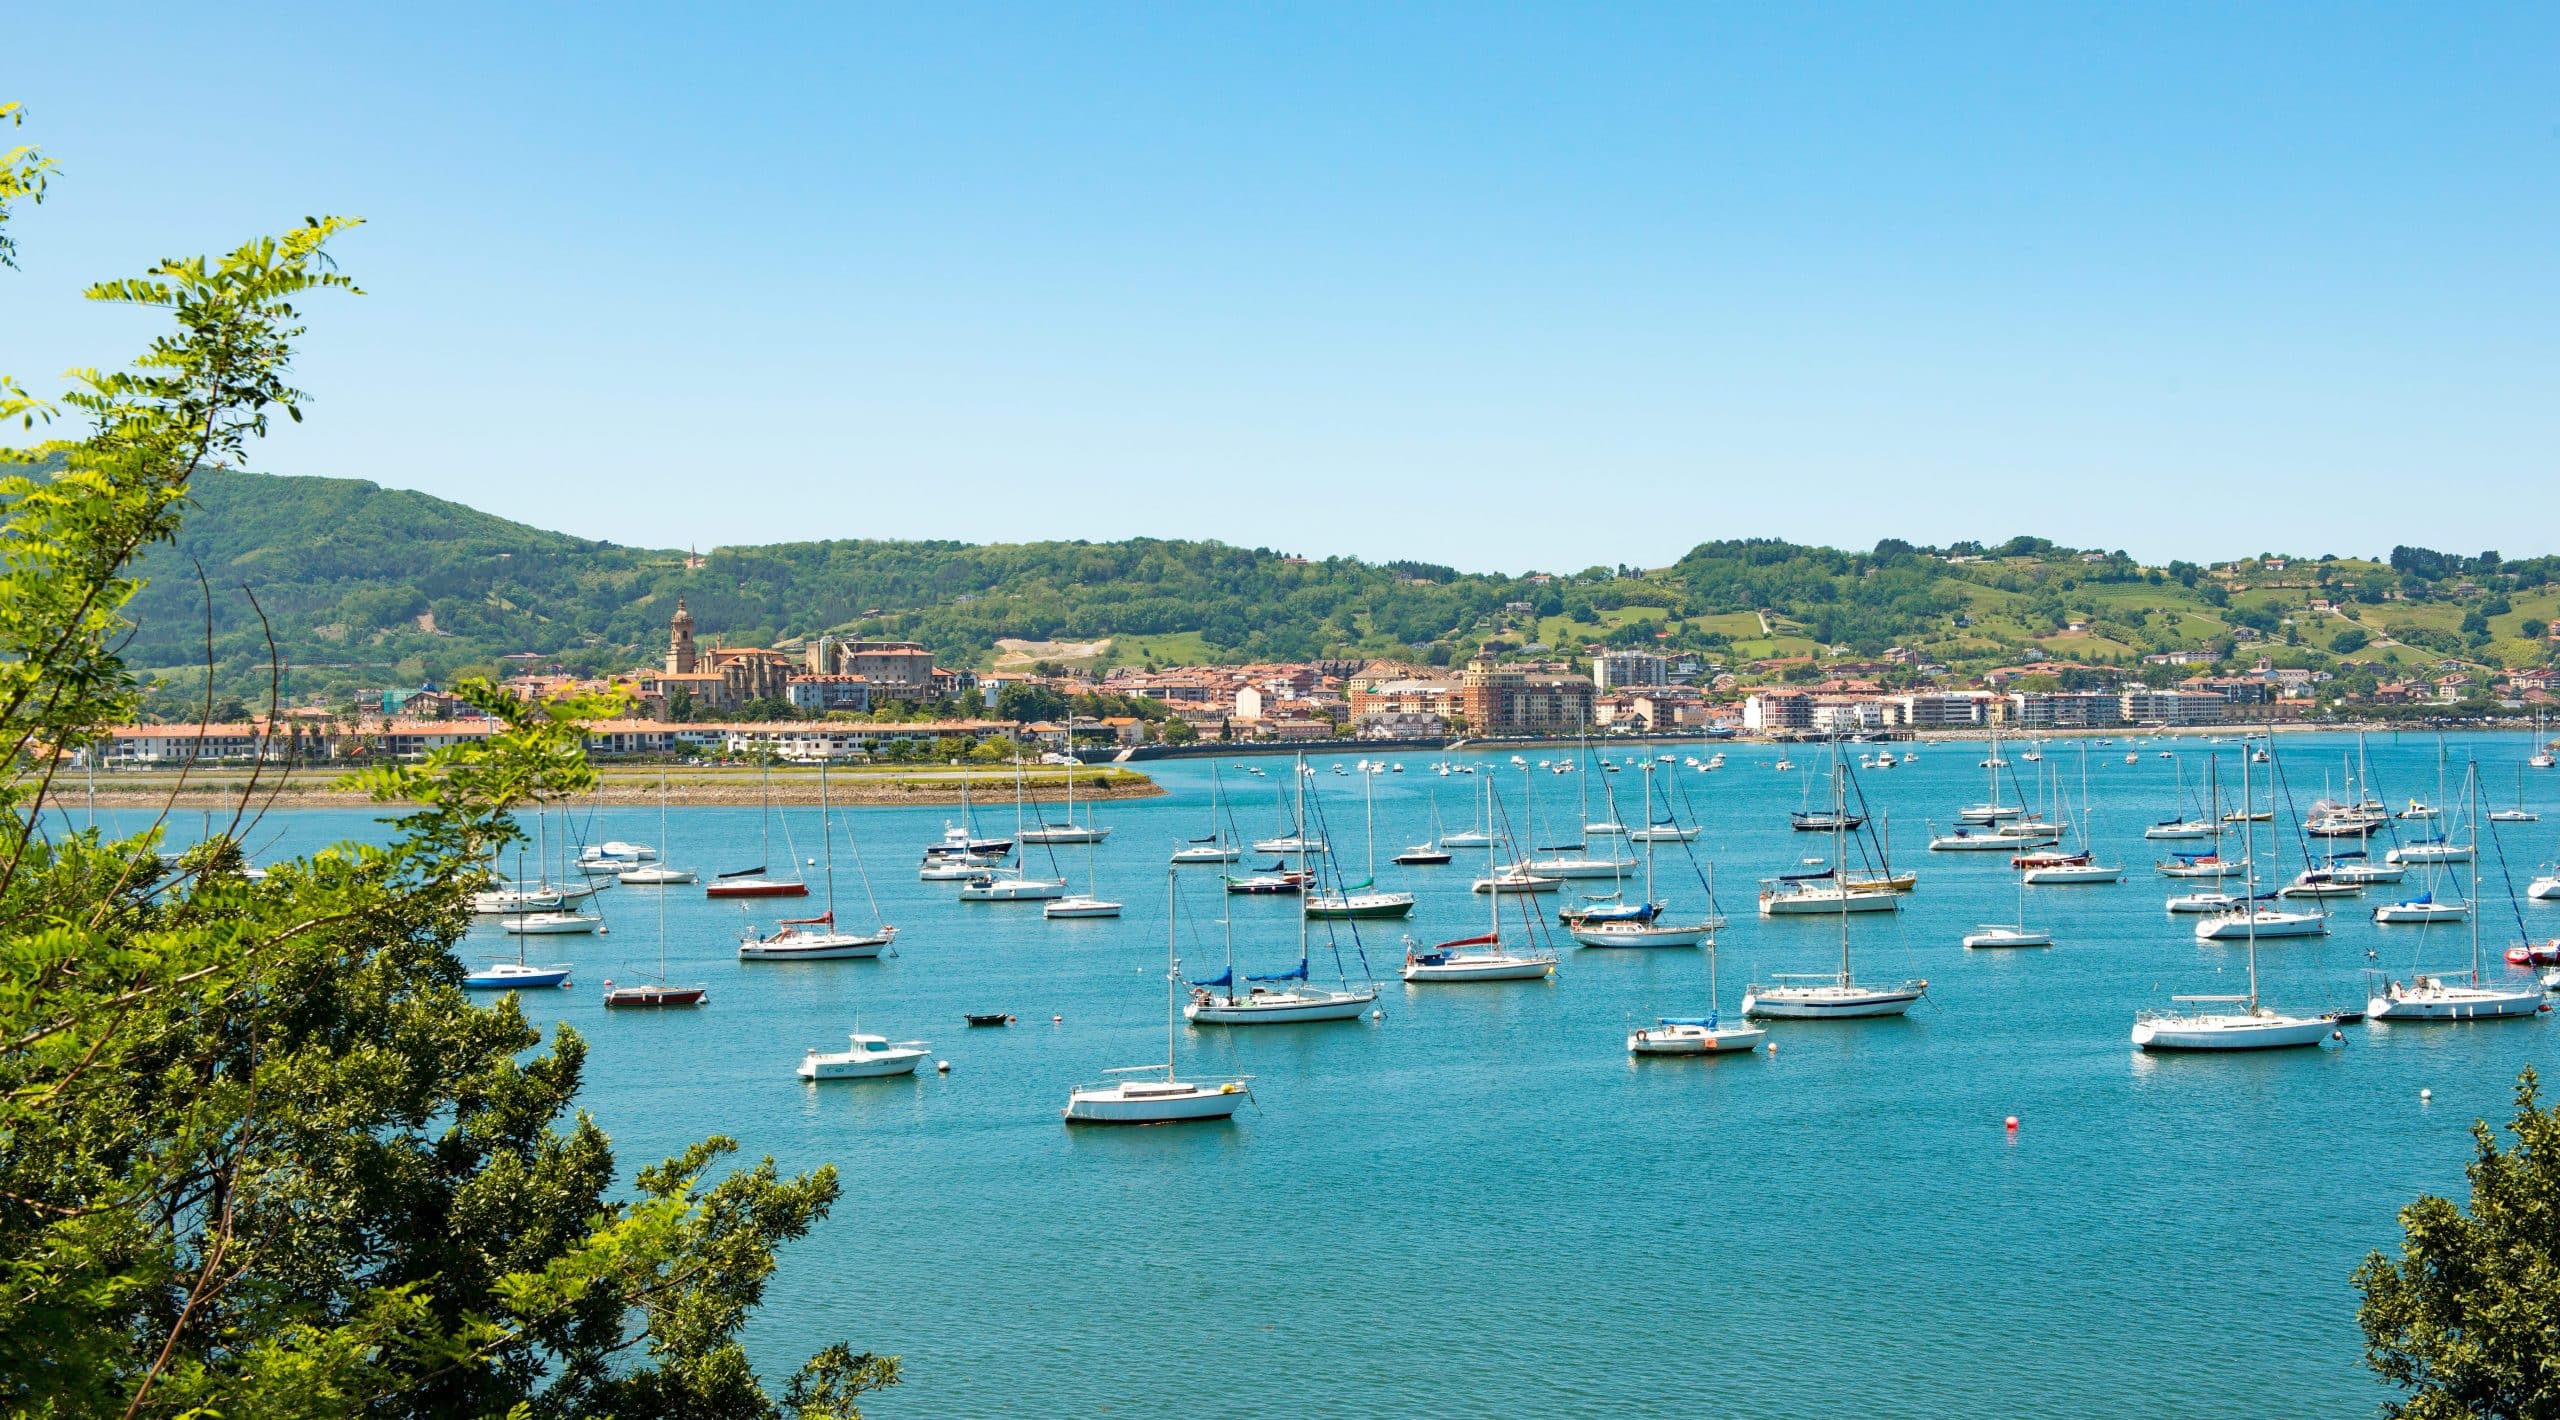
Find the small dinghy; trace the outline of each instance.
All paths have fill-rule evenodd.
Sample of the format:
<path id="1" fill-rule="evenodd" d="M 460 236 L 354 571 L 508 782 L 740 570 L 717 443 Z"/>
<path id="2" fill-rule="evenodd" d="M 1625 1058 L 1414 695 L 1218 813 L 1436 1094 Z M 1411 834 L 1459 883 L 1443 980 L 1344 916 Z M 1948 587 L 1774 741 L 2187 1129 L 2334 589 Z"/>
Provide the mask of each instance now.
<path id="1" fill-rule="evenodd" d="M 1004 1027 L 1014 1022 L 1015 1017 L 1009 1014 L 998 1013 L 994 1014 L 965 1014 L 965 1021 L 969 1027 Z"/>

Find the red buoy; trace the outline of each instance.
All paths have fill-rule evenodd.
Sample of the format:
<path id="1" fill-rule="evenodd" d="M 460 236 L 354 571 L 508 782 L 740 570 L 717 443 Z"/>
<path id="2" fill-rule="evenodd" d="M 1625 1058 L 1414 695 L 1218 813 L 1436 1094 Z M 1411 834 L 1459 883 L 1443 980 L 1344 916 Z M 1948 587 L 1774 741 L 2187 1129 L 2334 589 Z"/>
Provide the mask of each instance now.
<path id="1" fill-rule="evenodd" d="M 2014 1115 L 2006 1116 L 2005 1129 L 2009 1132 L 2016 1132 L 2019 1128 L 2019 1118 Z"/>

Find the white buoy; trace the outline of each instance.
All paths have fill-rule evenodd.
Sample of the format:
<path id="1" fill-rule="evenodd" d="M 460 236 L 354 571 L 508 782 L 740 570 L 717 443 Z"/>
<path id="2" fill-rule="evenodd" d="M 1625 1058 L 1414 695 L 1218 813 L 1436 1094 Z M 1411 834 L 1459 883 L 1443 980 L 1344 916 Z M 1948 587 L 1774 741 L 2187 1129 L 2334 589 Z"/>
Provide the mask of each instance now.
<path id="1" fill-rule="evenodd" d="M 946 1060 L 938 1060 L 936 1063 L 936 1069 L 938 1073 L 947 1074 L 950 1072 L 950 1063 Z"/>
<path id="2" fill-rule="evenodd" d="M 2420 1094 L 2422 1102 L 2430 1101 L 2432 1097 L 2432 1089 L 2422 1088 Z"/>

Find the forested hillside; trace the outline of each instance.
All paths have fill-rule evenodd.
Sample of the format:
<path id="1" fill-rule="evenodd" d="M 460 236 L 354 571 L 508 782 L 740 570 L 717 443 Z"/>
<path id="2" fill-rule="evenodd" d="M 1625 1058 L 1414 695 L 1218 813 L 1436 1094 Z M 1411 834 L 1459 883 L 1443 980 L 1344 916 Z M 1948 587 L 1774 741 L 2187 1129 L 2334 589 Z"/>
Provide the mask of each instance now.
<path id="1" fill-rule="evenodd" d="M 684 552 L 628 548 L 525 526 L 434 497 L 357 481 L 218 471 L 202 475 L 182 540 L 149 556 L 132 659 L 164 678 L 166 713 L 188 713 L 202 689 L 208 586 L 217 692 L 254 702 L 263 696 L 270 628 L 299 695 L 440 681 L 526 653 L 586 674 L 657 659 L 675 597 L 685 597 L 705 638 L 769 646 L 829 631 L 919 639 L 950 664 L 994 665 L 1002 639 L 1033 643 L 1013 661 L 1060 655 L 1090 664 L 1397 654 L 1446 664 L 1488 644 L 1577 652 L 1594 643 L 1690 651 L 1730 663 L 1819 654 L 1871 658 L 1900 645 L 1961 671 L 2032 657 L 2123 663 L 2157 651 L 2204 647 L 2381 676 L 2451 658 L 2487 665 L 2538 664 L 2551 654 L 2545 628 L 2560 611 L 2560 559 L 2511 560 L 2400 547 L 2385 561 L 2319 557 L 2145 567 L 2119 553 L 2082 552 L 2035 538 L 1927 549 L 1892 541 L 1859 553 L 1760 539 L 1706 541 L 1668 568 L 1599 567 L 1547 576 L 1466 573 L 1445 567 L 1297 557 L 1194 540 L 982 545 L 935 541 L 829 540 Z"/>

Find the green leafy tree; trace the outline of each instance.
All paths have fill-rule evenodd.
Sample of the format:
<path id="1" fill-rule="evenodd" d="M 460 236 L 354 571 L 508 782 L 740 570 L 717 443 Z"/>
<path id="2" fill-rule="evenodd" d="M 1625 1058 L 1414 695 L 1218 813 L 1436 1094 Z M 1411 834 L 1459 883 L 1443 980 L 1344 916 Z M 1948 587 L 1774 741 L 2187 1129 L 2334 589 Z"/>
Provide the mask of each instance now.
<path id="1" fill-rule="evenodd" d="M 2361 627 L 2350 627 L 2339 632 L 2331 641 L 2330 648 L 2333 653 L 2340 655 L 2351 655 L 2364 649 L 2370 642 L 2370 634 Z"/>
<path id="2" fill-rule="evenodd" d="M 2560 1353 L 2550 1341 L 2560 1322 L 2560 1112 L 2540 1107 L 2537 1074 L 2528 1066 L 2515 1087 L 2514 1146 L 2506 1149 L 2485 1122 L 2474 1123 L 2475 1155 L 2466 1170 L 2472 1195 L 2467 1210 L 2444 1198 L 2424 1195 L 2399 1213 L 2405 1239 L 2398 1261 L 2375 1251 L 2357 1268 L 2353 1279 L 2363 1297 L 2357 1317 L 2366 1339 L 2366 1364 L 2407 1396 L 2383 1406 L 2386 1415 L 2416 1420 L 2560 1417 Z"/>
<path id="3" fill-rule="evenodd" d="M 236 458 L 278 409 L 295 419 L 303 396 L 285 381 L 306 294 L 352 290 L 323 250 L 351 221 L 326 217 L 211 260 L 183 258 L 90 290 L 91 298 L 161 312 L 170 326 L 127 371 L 76 373 L 62 402 L 86 420 L 85 437 L 38 446 L 46 476 L 0 479 L 0 1088 L 0 1409 L 47 1416 L 850 1416 L 857 1396 L 896 1381 L 896 1362 L 833 1346 L 809 1360 L 778 1401 L 764 1391 L 736 1336 L 772 1271 L 776 1247 L 807 1232 L 838 1195 L 831 1168 L 783 1178 L 769 1160 L 713 1180 L 711 1167 L 736 1145 L 716 1136 L 618 1186 L 608 1138 L 575 1104 L 586 1046 L 565 1028 L 545 1043 L 511 996 L 483 1008 L 464 994 L 454 951 L 488 862 L 518 838 L 514 807 L 588 789 L 581 720 L 615 708 L 591 701 L 528 706 L 476 681 L 457 688 L 502 725 L 487 741 L 359 776 L 379 799 L 410 804 L 385 845 L 352 843 L 245 874 L 246 809 L 170 866 L 159 834 L 36 833 L 49 784 L 139 703 L 141 686 L 123 660 L 138 556 L 177 534 L 196 473 Z M 35 161 L 22 150 L 0 159 L 0 219 Z M 0 408 L 30 427 L 53 411 L 11 385 Z"/>

